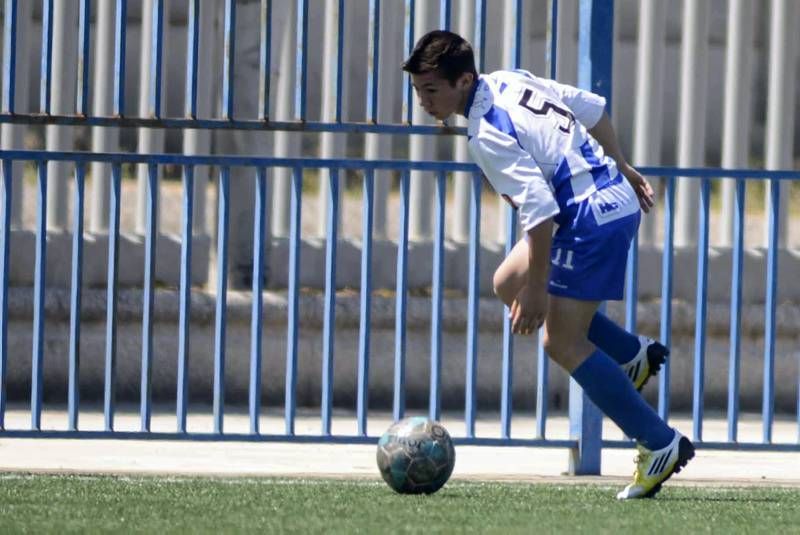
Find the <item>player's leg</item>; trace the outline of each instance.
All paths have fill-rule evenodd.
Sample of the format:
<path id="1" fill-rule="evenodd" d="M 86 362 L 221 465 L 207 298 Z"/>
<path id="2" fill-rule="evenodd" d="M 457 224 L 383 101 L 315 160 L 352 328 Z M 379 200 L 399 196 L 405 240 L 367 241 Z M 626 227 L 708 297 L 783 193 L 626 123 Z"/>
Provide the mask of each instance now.
<path id="1" fill-rule="evenodd" d="M 595 301 L 584 301 L 551 294 L 545 326 L 544 346 L 550 357 L 574 377 L 584 388 L 599 408 L 620 426 L 627 435 L 650 446 L 661 447 L 670 441 L 673 434 L 650 406 L 646 404 L 616 363 L 590 342 L 587 337 L 588 329 L 599 303 Z"/>
<path id="2" fill-rule="evenodd" d="M 589 341 L 612 357 L 622 368 L 638 390 L 642 389 L 652 376 L 657 375 L 670 353 L 669 349 L 659 342 L 643 335 L 635 335 L 628 332 L 598 310 L 594 315 L 590 324 L 588 334 Z"/>
<path id="3" fill-rule="evenodd" d="M 528 245 L 524 238 L 519 240 L 496 270 L 493 277 L 493 284 L 494 292 L 497 296 L 505 305 L 510 307 L 518 293 L 525 283 L 528 271 L 529 262 L 528 255 Z"/>
<path id="4" fill-rule="evenodd" d="M 627 332 L 599 311 L 592 318 L 588 333 L 589 340 L 620 364 L 637 389 L 641 390 L 650 377 L 657 374 L 669 353 L 665 346 L 645 336 L 637 336 Z M 520 239 L 494 273 L 493 284 L 495 294 L 509 307 L 524 284 L 528 269 L 528 247 L 525 239 Z"/>
<path id="5" fill-rule="evenodd" d="M 660 490 L 661 484 L 674 473 L 679 471 L 695 453 L 690 441 L 668 426 L 644 400 L 617 364 L 589 341 L 587 335 L 589 327 L 599 303 L 551 295 L 545 327 L 545 348 L 552 359 L 568 371 L 599 409 L 621 428 L 626 435 L 636 440 L 640 451 L 634 482 L 619 494 L 617 498 L 624 499 L 651 496 Z"/>

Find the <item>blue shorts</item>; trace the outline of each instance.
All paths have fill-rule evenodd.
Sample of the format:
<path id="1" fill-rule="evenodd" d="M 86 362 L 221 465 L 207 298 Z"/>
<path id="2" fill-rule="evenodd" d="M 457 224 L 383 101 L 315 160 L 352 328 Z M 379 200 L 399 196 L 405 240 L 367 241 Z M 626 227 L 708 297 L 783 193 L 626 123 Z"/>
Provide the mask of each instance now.
<path id="1" fill-rule="evenodd" d="M 615 202 L 591 197 L 561 213 L 556 219 L 559 225 L 553 239 L 551 251 L 551 270 L 548 290 L 550 294 L 588 301 L 621 300 L 623 296 L 628 253 L 631 241 L 638 231 L 641 216 L 637 199 L 635 209 L 632 205 L 622 206 Z"/>

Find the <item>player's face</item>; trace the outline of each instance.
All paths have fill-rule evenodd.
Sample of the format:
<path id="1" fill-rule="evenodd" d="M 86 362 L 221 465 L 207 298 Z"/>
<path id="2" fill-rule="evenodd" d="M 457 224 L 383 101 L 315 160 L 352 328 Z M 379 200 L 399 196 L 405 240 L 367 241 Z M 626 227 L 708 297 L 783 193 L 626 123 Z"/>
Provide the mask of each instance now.
<path id="1" fill-rule="evenodd" d="M 420 106 L 429 114 L 439 120 L 444 120 L 454 113 L 462 113 L 465 106 L 469 91 L 472 85 L 473 78 L 472 74 L 463 74 L 454 85 L 435 71 L 419 74 L 412 74 L 412 84 L 418 97 Z"/>

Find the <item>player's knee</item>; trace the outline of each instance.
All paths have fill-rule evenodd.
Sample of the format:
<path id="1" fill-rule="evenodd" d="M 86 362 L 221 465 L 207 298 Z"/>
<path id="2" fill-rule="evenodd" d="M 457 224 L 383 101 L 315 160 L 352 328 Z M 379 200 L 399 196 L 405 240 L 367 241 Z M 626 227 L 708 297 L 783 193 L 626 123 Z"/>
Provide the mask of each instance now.
<path id="1" fill-rule="evenodd" d="M 506 300 L 508 292 L 508 278 L 502 274 L 500 268 L 494 272 L 493 279 L 493 290 L 495 295 L 502 300 Z"/>
<path id="2" fill-rule="evenodd" d="M 549 356 L 559 363 L 563 363 L 573 358 L 577 348 L 574 340 L 567 336 L 556 333 L 545 332 L 543 340 L 543 345 L 545 350 Z"/>
<path id="3" fill-rule="evenodd" d="M 548 355 L 555 360 L 558 360 L 564 353 L 564 340 L 560 339 L 557 335 L 552 335 L 546 330 L 543 336 L 543 346 Z"/>

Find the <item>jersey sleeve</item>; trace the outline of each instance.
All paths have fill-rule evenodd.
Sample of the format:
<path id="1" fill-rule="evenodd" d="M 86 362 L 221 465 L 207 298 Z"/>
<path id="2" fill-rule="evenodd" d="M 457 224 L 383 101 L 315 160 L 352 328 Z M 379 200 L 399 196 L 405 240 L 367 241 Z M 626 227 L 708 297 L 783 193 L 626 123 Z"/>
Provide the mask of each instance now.
<path id="1" fill-rule="evenodd" d="M 606 104 L 606 99 L 597 94 L 553 81 L 548 80 L 550 86 L 559 96 L 562 101 L 568 106 L 575 116 L 578 121 L 588 129 L 593 128 L 599 121 L 602 117 Z"/>
<path id="2" fill-rule="evenodd" d="M 518 210 L 519 220 L 524 231 L 528 231 L 547 219 L 556 215 L 560 210 L 550 187 L 541 170 L 531 155 L 521 148 L 514 137 L 487 125 L 468 142 L 469 150 L 475 162 L 482 170 L 498 194 L 507 198 Z"/>

